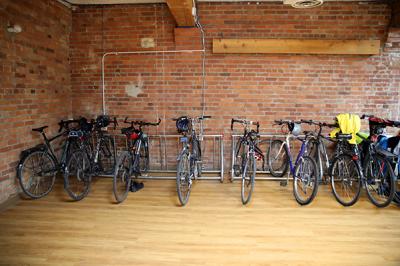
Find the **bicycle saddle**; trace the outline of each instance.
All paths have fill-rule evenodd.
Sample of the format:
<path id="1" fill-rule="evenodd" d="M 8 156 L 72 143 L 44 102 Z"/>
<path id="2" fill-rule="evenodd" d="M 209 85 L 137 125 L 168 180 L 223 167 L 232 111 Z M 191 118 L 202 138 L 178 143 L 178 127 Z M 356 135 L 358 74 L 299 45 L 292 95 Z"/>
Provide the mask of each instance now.
<path id="1" fill-rule="evenodd" d="M 38 128 L 33 128 L 32 131 L 41 132 L 45 129 L 49 127 L 47 126 L 43 126 Z"/>
<path id="2" fill-rule="evenodd" d="M 336 135 L 337 139 L 344 140 L 348 140 L 352 139 L 352 135 L 350 134 L 343 134 L 339 133 L 337 134 Z"/>

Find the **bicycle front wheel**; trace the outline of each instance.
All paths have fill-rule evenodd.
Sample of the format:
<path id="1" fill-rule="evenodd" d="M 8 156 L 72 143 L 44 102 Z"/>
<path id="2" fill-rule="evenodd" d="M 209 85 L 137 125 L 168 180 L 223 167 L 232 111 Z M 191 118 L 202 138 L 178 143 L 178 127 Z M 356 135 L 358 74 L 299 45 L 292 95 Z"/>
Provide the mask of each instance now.
<path id="1" fill-rule="evenodd" d="M 359 197 L 361 189 L 361 173 L 356 161 L 348 154 L 341 154 L 335 158 L 333 162 L 330 170 L 332 191 L 334 196 L 338 202 L 344 206 L 350 206 L 354 205 L 357 201 Z"/>
<path id="2" fill-rule="evenodd" d="M 102 173 L 108 175 L 113 173 L 114 172 L 114 168 L 116 161 L 114 147 L 114 139 L 109 136 L 103 136 L 100 147 L 99 153 L 99 157 L 98 162 L 99 162 Z"/>
<path id="3" fill-rule="evenodd" d="M 295 168 L 293 182 L 293 190 L 294 196 L 297 202 L 301 205 L 306 205 L 310 203 L 315 197 L 317 193 L 318 187 L 318 180 L 319 174 L 316 163 L 312 158 L 308 156 L 303 156 L 299 161 Z"/>
<path id="4" fill-rule="evenodd" d="M 38 199 L 43 197 L 47 195 L 53 188 L 57 172 L 56 165 L 50 155 L 45 151 L 39 151 L 39 150 L 31 153 L 22 160 L 19 164 L 17 174 L 22 191 L 28 196 L 33 199 Z"/>
<path id="5" fill-rule="evenodd" d="M 367 157 L 364 168 L 365 184 L 369 200 L 377 207 L 385 207 L 389 205 L 394 198 L 395 190 L 395 178 L 394 173 L 389 161 L 383 156 L 378 154 L 376 154 Z"/>
<path id="6" fill-rule="evenodd" d="M 129 190 L 131 182 L 132 157 L 129 152 L 126 151 L 121 154 L 115 167 L 113 181 L 113 190 L 114 196 L 118 204 L 124 201 L 127 197 Z"/>
<path id="7" fill-rule="evenodd" d="M 245 158 L 244 162 L 242 175 L 241 190 L 241 197 L 243 205 L 247 204 L 250 201 L 254 188 L 256 169 L 256 163 L 254 153 L 250 153 L 248 157 Z"/>
<path id="8" fill-rule="evenodd" d="M 190 167 L 190 160 L 189 155 L 190 154 L 186 153 L 181 156 L 181 157 L 178 162 L 177 171 L 177 176 L 176 181 L 178 198 L 182 206 L 185 206 L 187 203 L 190 195 L 192 183 Z"/>
<path id="9" fill-rule="evenodd" d="M 285 144 L 282 140 L 276 140 L 272 141 L 267 152 L 267 159 L 268 167 L 272 176 L 277 177 L 283 177 L 286 173 L 288 169 L 288 158 L 289 160 L 288 152 L 287 148 Z"/>
<path id="10" fill-rule="evenodd" d="M 65 189 L 68 194 L 73 200 L 77 201 L 81 200 L 88 195 L 90 189 L 91 177 L 91 167 L 89 158 L 86 152 L 82 150 L 78 150 L 73 152 L 67 162 L 64 174 Z"/>

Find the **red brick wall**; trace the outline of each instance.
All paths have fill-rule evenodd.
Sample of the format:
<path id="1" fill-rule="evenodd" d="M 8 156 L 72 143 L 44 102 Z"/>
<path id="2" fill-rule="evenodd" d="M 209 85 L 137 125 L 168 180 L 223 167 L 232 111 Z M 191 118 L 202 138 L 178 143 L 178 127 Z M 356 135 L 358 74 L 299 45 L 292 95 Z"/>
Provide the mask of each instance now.
<path id="1" fill-rule="evenodd" d="M 31 146 L 39 143 L 40 139 L 39 135 L 31 132 L 31 128 L 46 125 L 52 126 L 48 132 L 54 132 L 56 123 L 59 119 L 66 118 L 71 114 L 70 89 L 70 75 L 68 54 L 69 46 L 69 35 L 71 27 L 71 11 L 56 1 L 50 0 L 37 0 L 33 1 L 25 0 L 1 0 L 0 5 L 0 119 L 1 123 L 0 132 L 0 202 L 6 200 L 9 196 L 17 191 L 18 185 L 15 179 L 16 167 L 20 151 Z M 8 23 L 19 24 L 22 28 L 22 32 L 18 34 L 11 34 L 6 31 Z"/>
<path id="2" fill-rule="evenodd" d="M 245 117 L 260 121 L 262 132 L 274 132 L 271 122 L 278 118 L 311 118 L 330 121 L 339 112 L 372 113 L 399 120 L 400 96 L 399 92 L 400 78 L 398 69 L 392 69 L 390 62 L 390 51 L 384 51 L 380 56 L 307 55 L 211 54 L 212 38 L 292 38 L 331 39 L 376 39 L 385 40 L 387 26 L 390 20 L 391 10 L 387 4 L 367 3 L 342 3 L 327 3 L 316 9 L 298 10 L 276 3 L 200 3 L 199 8 L 200 17 L 206 32 L 207 63 L 207 86 L 205 95 L 206 113 L 214 118 L 205 124 L 209 133 L 226 133 L 226 158 L 229 158 L 229 122 L 231 117 Z M 155 37 L 156 50 L 193 48 L 190 44 L 186 46 L 183 36 L 186 30 L 176 31 L 178 44 L 174 44 L 174 22 L 165 4 L 153 5 L 127 5 L 96 7 L 81 7 L 73 13 L 73 24 L 71 38 L 71 54 L 73 109 L 75 114 L 95 115 L 101 111 L 101 57 L 104 52 L 140 50 L 140 37 Z M 166 55 L 124 55 L 106 57 L 106 98 L 107 112 L 112 115 L 127 116 L 138 119 L 155 120 L 158 116 L 165 120 L 158 130 L 162 133 L 175 133 L 174 123 L 169 118 L 187 114 L 194 115 L 201 113 L 201 54 L 170 54 Z M 136 98 L 128 96 L 129 86 L 138 84 L 139 79 L 143 81 L 143 88 Z M 193 39 L 193 32 L 187 31 L 188 39 Z M 151 128 L 150 133 L 157 132 Z"/>

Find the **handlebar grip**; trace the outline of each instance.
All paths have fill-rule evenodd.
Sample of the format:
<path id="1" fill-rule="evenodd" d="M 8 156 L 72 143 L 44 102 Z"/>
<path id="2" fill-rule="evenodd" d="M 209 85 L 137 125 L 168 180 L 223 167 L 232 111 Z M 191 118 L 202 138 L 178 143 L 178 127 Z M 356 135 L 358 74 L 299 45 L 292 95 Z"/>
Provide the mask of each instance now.
<path id="1" fill-rule="evenodd" d="M 257 127 L 257 135 L 259 133 L 259 129 L 260 125 L 259 122 L 256 123 Z"/>
<path id="2" fill-rule="evenodd" d="M 211 118 L 213 116 L 204 116 L 206 115 L 202 116 L 203 120 L 205 118 Z"/>
<path id="3" fill-rule="evenodd" d="M 235 121 L 234 119 L 231 119 L 231 130 L 233 130 L 233 125 Z"/>

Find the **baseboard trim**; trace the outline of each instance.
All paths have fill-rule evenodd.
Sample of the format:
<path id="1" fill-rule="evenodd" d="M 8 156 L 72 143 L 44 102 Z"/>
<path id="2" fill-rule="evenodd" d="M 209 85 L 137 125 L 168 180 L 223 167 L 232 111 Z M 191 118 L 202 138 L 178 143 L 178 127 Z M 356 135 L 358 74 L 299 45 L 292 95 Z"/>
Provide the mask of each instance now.
<path id="1" fill-rule="evenodd" d="M 0 204 L 0 213 L 8 209 L 15 207 L 20 200 L 20 198 L 19 194 L 15 194 L 13 195 L 12 195 L 5 201 L 1 203 Z"/>

